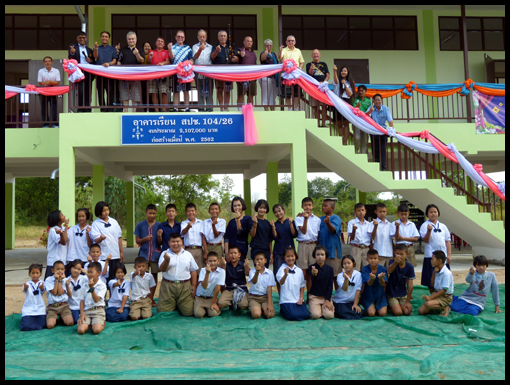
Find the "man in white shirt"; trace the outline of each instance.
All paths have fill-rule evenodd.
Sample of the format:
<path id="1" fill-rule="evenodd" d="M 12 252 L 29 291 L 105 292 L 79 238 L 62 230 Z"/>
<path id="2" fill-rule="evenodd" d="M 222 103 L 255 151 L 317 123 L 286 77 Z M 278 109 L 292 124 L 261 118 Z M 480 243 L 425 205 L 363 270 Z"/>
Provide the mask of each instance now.
<path id="1" fill-rule="evenodd" d="M 192 52 L 195 65 L 211 65 L 212 61 L 211 57 L 213 46 L 207 43 L 207 34 L 205 30 L 200 29 L 197 36 L 199 42 L 192 47 Z M 197 84 L 198 100 L 199 105 L 213 105 L 213 79 L 199 74 L 196 80 Z M 206 111 L 213 112 L 213 108 L 207 108 Z M 204 108 L 199 108 L 199 111 L 204 111 Z"/>
<path id="2" fill-rule="evenodd" d="M 55 86 L 60 84 L 60 71 L 52 67 L 53 62 L 51 57 L 48 56 L 43 59 L 43 63 L 46 68 L 39 69 L 37 81 L 40 86 Z M 41 95 L 41 108 L 42 120 L 45 122 L 53 122 L 53 127 L 58 128 L 57 115 L 57 96 L 45 96 Z M 42 127 L 49 127 L 49 123 L 45 123 Z M 51 120 L 47 118 L 51 112 Z"/>

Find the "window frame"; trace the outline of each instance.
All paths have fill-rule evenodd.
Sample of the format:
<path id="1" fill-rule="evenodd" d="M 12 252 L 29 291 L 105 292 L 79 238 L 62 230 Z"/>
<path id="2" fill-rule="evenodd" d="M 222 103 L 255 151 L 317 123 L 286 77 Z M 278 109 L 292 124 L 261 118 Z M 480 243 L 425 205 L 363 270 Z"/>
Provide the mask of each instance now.
<path id="1" fill-rule="evenodd" d="M 481 32 L 481 45 L 482 45 L 481 49 L 470 49 L 468 45 L 468 52 L 478 52 L 487 51 L 504 52 L 506 44 L 505 33 L 505 17 L 495 17 L 478 16 L 474 17 L 466 17 L 466 20 L 471 19 L 471 20 L 476 19 L 480 20 L 481 29 L 466 28 L 466 33 L 473 32 Z M 460 16 L 438 16 L 439 40 L 439 47 L 440 51 L 451 52 L 458 52 L 464 50 L 464 40 L 462 37 L 462 24 Z M 460 37 L 460 49 L 446 49 L 442 48 L 441 32 L 446 31 L 458 32 Z M 499 32 L 503 33 L 503 49 L 499 50 L 490 50 L 486 48 L 485 39 L 485 32 Z M 485 22 L 484 19 L 501 19 L 503 28 L 502 30 L 486 29 L 484 25 Z M 441 29 L 441 19 L 457 19 L 459 22 L 459 29 L 451 29 L 449 28 Z"/>

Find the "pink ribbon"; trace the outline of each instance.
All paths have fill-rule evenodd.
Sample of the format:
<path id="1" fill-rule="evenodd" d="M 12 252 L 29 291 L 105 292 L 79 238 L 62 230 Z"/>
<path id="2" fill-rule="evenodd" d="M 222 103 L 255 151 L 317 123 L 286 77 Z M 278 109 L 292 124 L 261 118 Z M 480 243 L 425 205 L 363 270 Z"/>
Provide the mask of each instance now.
<path id="1" fill-rule="evenodd" d="M 479 164 L 474 164 L 473 168 L 479 173 L 479 174 L 483 172 L 483 165 Z"/>
<path id="2" fill-rule="evenodd" d="M 37 91 L 37 87 L 36 86 L 31 84 L 27 84 L 25 87 L 25 90 L 28 91 Z"/>
<path id="3" fill-rule="evenodd" d="M 256 145 L 259 141 L 259 136 L 253 113 L 253 106 L 250 102 L 250 104 L 242 106 L 242 111 L 244 116 L 245 130 L 245 144 L 251 146 Z"/>

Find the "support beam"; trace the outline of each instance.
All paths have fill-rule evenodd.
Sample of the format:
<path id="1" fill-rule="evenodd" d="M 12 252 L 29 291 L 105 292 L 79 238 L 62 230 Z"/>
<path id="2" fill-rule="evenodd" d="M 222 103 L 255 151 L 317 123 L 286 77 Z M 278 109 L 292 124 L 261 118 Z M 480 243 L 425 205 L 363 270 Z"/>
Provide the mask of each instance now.
<path id="1" fill-rule="evenodd" d="M 279 203 L 278 194 L 278 162 L 268 162 L 266 169 L 267 200 L 269 204 L 269 210 L 267 214 L 268 221 L 269 220 L 277 219 L 276 218 L 273 213 L 272 209 L 273 205 Z"/>
<path id="2" fill-rule="evenodd" d="M 367 193 L 365 192 L 361 192 L 360 190 L 356 189 L 356 203 L 368 204 L 367 203 Z"/>
<path id="3" fill-rule="evenodd" d="M 105 183 L 104 179 L 105 177 L 104 170 L 104 166 L 100 165 L 93 165 L 93 169 L 92 182 L 93 190 L 92 211 L 98 202 L 105 200 Z"/>
<path id="4" fill-rule="evenodd" d="M 135 201 L 134 182 L 126 182 L 126 196 L 127 200 L 126 213 L 126 223 L 127 243 L 127 247 L 135 247 L 135 237 L 134 233 L 135 227 Z"/>
<path id="5" fill-rule="evenodd" d="M 465 5 L 460 5 L 461 9 L 461 24 L 463 44 L 464 71 L 464 77 L 466 80 L 469 79 L 469 71 L 468 48 L 468 38 L 467 33 L 466 14 Z M 472 113 L 470 100 L 468 98 L 467 107 L 467 122 L 471 124 L 472 120 L 471 115 Z"/>
<path id="6" fill-rule="evenodd" d="M 247 208 L 245 212 L 245 214 L 251 216 L 253 215 L 252 211 L 251 196 L 251 179 L 244 179 L 243 185 L 244 189 L 243 193 L 243 197 L 246 203 Z"/>
<path id="7" fill-rule="evenodd" d="M 301 212 L 301 203 L 302 199 L 308 196 L 307 166 L 307 160 L 306 143 L 305 140 L 295 143 L 291 145 L 291 153 L 292 195 L 292 216 L 294 217 Z"/>
<path id="8" fill-rule="evenodd" d="M 75 173 L 75 152 L 73 147 L 66 143 L 61 139 L 60 141 L 59 152 L 59 209 L 69 220 L 69 225 L 71 226 L 75 224 L 75 214 L 76 210 L 75 203 L 76 188 Z"/>
<path id="9" fill-rule="evenodd" d="M 5 204 L 4 208 L 5 218 L 5 241 L 4 239 L 5 250 L 15 249 L 15 182 L 14 178 L 9 178 L 9 181 L 6 177 L 4 194 L 5 198 Z"/>

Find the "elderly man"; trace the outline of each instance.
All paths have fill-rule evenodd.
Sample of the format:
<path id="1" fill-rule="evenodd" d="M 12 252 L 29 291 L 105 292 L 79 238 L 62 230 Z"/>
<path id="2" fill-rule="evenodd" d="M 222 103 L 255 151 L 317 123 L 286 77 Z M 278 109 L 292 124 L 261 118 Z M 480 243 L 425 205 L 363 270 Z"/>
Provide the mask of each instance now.
<path id="1" fill-rule="evenodd" d="M 326 63 L 320 61 L 321 54 L 319 50 L 315 49 L 312 53 L 312 62 L 307 64 L 306 68 L 306 72 L 313 77 L 319 82 L 328 82 L 330 77 L 329 69 Z M 310 105 L 312 106 L 314 115 L 312 116 L 315 118 L 320 117 L 319 107 L 324 104 L 311 97 L 310 100 Z M 323 106 L 324 117 L 325 119 L 325 110 Z M 324 124 L 324 119 L 323 120 L 323 126 Z"/>
<path id="2" fill-rule="evenodd" d="M 211 54 L 213 49 L 212 45 L 207 43 L 207 34 L 204 29 L 199 30 L 197 35 L 198 43 L 193 46 L 192 51 L 195 65 L 211 65 L 212 63 Z M 199 74 L 196 80 L 198 95 L 198 105 L 213 105 L 213 79 L 204 76 Z M 199 110 L 213 111 L 213 108 L 199 108 Z"/>
<path id="3" fill-rule="evenodd" d="M 184 44 L 185 40 L 185 35 L 184 31 L 180 30 L 176 34 L 176 43 L 174 46 L 170 41 L 168 48 L 170 59 L 174 65 L 177 65 L 188 60 L 193 64 L 193 57 L 192 50 L 189 46 Z M 184 111 L 189 111 L 189 92 L 191 89 L 191 83 L 184 83 L 180 84 L 178 81 L 177 75 L 173 75 L 173 97 L 174 111 L 177 112 L 180 101 L 180 91 L 183 91 L 184 97 L 184 104 L 187 106 Z"/>
<path id="4" fill-rule="evenodd" d="M 269 110 L 274 111 L 275 100 L 276 92 L 276 87 L 278 80 L 278 74 L 268 77 L 259 79 L 261 87 L 262 93 L 262 104 L 265 106 L 269 105 L 273 107 L 264 107 L 265 112 Z M 267 65 L 278 64 L 278 60 L 275 53 L 272 51 L 273 45 L 273 41 L 269 39 L 265 39 L 264 44 L 265 49 L 260 55 L 260 61 L 262 65 Z"/>
<path id="5" fill-rule="evenodd" d="M 96 60 L 96 65 L 102 65 L 107 68 L 111 65 L 115 65 L 118 58 L 118 54 L 116 48 L 110 45 L 109 46 L 110 38 L 110 33 L 107 31 L 102 31 L 100 37 L 102 45 L 99 46 L 96 41 L 94 45 L 93 55 Z M 96 86 L 98 97 L 98 104 L 101 106 L 112 106 L 114 102 L 114 85 L 116 80 L 107 78 L 100 76 L 96 76 Z M 102 112 L 111 112 L 114 110 L 108 109 L 101 109 Z M 106 99 L 105 96 L 105 91 L 106 93 Z"/>
<path id="6" fill-rule="evenodd" d="M 136 45 L 137 41 L 137 37 L 135 32 L 128 32 L 126 39 L 128 45 L 120 50 L 119 56 L 118 65 L 141 65 L 144 61 L 144 57 L 140 55 L 140 51 Z M 141 81 L 129 81 L 121 80 L 121 99 L 124 106 L 124 112 L 128 112 L 129 100 L 132 100 L 132 105 L 135 106 L 141 102 Z"/>
<path id="7" fill-rule="evenodd" d="M 48 56 L 43 59 L 43 63 L 45 67 L 38 71 L 38 84 L 42 86 L 55 86 L 60 84 L 60 73 L 58 69 L 52 67 L 53 62 L 51 57 Z M 57 96 L 46 96 L 40 95 L 41 102 L 41 106 L 42 120 L 46 122 L 50 121 L 54 122 L 53 127 L 58 128 L 57 119 Z M 42 127 L 49 127 L 49 123 L 45 123 Z M 51 112 L 51 120 L 48 117 L 48 112 Z"/>
<path id="8" fill-rule="evenodd" d="M 289 35 L 286 41 L 287 47 L 282 46 L 281 44 L 278 58 L 282 64 L 286 59 L 293 59 L 298 65 L 301 70 L 304 66 L 304 59 L 300 50 L 295 47 L 296 41 L 295 36 Z M 281 91 L 281 95 L 285 97 L 285 103 L 290 106 L 291 102 L 291 87 L 285 87 L 282 83 Z M 298 87 L 293 85 L 294 91 L 294 100 L 293 105 L 294 111 L 299 111 Z M 289 107 L 289 110 L 292 110 L 292 107 Z"/>
<path id="9" fill-rule="evenodd" d="M 151 94 L 152 102 L 154 104 L 156 113 L 160 111 L 158 107 L 159 103 L 158 97 L 161 93 L 161 105 L 168 105 L 168 77 L 163 78 L 150 80 L 149 83 L 149 94 Z M 149 64 L 161 66 L 170 64 L 169 53 L 165 48 L 165 41 L 163 37 L 158 37 L 155 44 L 156 45 L 156 49 L 149 52 L 147 59 L 147 64 Z M 167 109 L 163 108 L 161 109 L 163 112 Z"/>
<path id="10" fill-rule="evenodd" d="M 226 31 L 222 30 L 218 32 L 218 44 L 214 46 L 211 55 L 212 62 L 216 65 L 232 64 L 232 62 L 229 58 L 229 48 L 227 45 L 227 41 L 228 35 Z M 232 82 L 228 82 L 216 80 L 217 96 L 218 100 L 218 104 L 223 107 L 220 108 L 221 111 L 228 111 L 228 106 L 230 102 L 230 95 L 233 86 Z"/>
<path id="11" fill-rule="evenodd" d="M 68 59 L 74 59 L 81 64 L 94 64 L 95 62 L 92 49 L 86 46 L 87 39 L 86 32 L 80 31 L 77 35 L 77 44 L 70 45 L 68 51 Z M 90 93 L 94 76 L 83 71 L 85 78 L 81 81 L 77 83 L 78 97 L 78 106 L 90 106 Z M 92 109 L 78 109 L 78 112 L 90 112 Z"/>
<path id="12" fill-rule="evenodd" d="M 252 51 L 253 41 L 252 37 L 246 36 L 243 42 L 243 47 L 236 51 L 236 57 L 233 58 L 233 63 L 237 63 L 243 65 L 257 65 L 257 57 L 256 53 Z M 253 98 L 257 92 L 256 81 L 250 81 L 248 82 L 237 82 L 237 93 L 238 97 L 237 100 L 238 108 L 239 112 L 242 109 L 240 105 L 244 104 L 244 95 L 247 94 L 247 98 L 248 104 L 251 103 L 253 104 Z"/>

